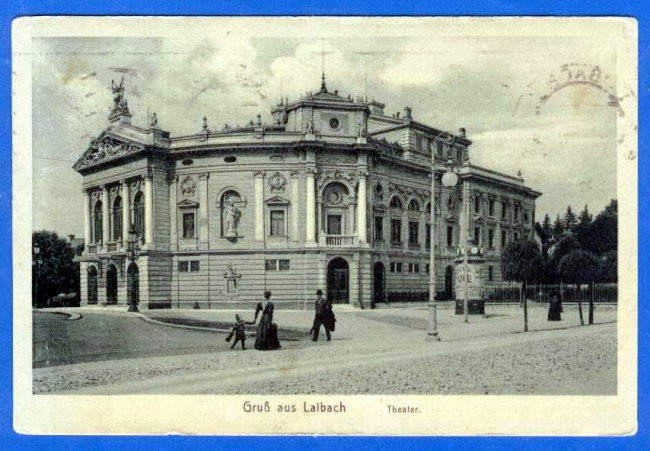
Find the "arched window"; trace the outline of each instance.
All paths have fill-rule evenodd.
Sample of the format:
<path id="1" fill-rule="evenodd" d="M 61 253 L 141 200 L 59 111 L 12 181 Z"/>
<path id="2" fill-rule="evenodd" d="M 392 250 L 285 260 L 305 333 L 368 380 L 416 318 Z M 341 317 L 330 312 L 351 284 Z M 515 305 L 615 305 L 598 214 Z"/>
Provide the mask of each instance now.
<path id="1" fill-rule="evenodd" d="M 123 228 L 122 219 L 122 200 L 119 196 L 113 202 L 112 221 L 113 227 L 112 226 L 113 237 L 114 242 L 118 240 L 122 237 Z"/>
<path id="2" fill-rule="evenodd" d="M 96 243 L 102 241 L 103 233 L 103 217 L 102 202 L 98 201 L 95 205 L 93 214 L 94 232 L 93 241 Z"/>
<path id="3" fill-rule="evenodd" d="M 134 198 L 134 215 L 133 222 L 136 233 L 141 238 L 144 234 L 144 197 L 142 192 L 138 192 Z"/>
<path id="4" fill-rule="evenodd" d="M 390 201 L 390 206 L 391 208 L 400 209 L 402 208 L 402 203 L 399 197 L 397 196 L 393 196 Z"/>
<path id="5" fill-rule="evenodd" d="M 408 206 L 408 210 L 412 212 L 419 212 L 420 210 L 420 206 L 418 202 L 414 199 L 413 199 L 409 202 Z"/>

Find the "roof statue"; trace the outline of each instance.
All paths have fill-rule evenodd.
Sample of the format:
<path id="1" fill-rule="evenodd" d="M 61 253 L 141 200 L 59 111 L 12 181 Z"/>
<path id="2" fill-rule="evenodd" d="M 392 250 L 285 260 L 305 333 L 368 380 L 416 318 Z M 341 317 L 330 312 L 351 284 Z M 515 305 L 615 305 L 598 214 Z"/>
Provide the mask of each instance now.
<path id="1" fill-rule="evenodd" d="M 111 81 L 112 85 L 112 92 L 114 96 L 113 100 L 114 104 L 111 114 L 129 114 L 128 106 L 128 102 L 124 97 L 124 91 L 123 82 L 124 78 L 123 75 L 118 86 L 113 80 Z"/>

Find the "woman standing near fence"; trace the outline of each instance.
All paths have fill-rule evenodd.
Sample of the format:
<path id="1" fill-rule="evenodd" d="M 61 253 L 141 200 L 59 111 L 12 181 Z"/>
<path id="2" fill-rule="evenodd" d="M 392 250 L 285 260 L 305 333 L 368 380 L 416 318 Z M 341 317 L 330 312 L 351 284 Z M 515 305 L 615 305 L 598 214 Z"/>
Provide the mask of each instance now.
<path id="1" fill-rule="evenodd" d="M 562 307 L 560 295 L 559 293 L 554 293 L 556 294 L 551 295 L 549 302 L 548 321 L 560 321 L 561 319 Z"/>

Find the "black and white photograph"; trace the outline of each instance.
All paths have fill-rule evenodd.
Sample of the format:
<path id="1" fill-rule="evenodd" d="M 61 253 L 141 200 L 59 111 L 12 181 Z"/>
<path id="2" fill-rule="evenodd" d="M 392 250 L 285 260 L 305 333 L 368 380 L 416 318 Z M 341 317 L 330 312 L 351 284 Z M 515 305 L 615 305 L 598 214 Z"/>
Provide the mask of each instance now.
<path id="1" fill-rule="evenodd" d="M 14 110 L 20 106 L 14 139 L 14 285 L 15 425 L 26 433 L 389 434 L 625 434 L 636 428 L 637 83 L 636 23 L 621 18 L 305 18 L 51 18 L 22 19 L 14 23 Z"/>

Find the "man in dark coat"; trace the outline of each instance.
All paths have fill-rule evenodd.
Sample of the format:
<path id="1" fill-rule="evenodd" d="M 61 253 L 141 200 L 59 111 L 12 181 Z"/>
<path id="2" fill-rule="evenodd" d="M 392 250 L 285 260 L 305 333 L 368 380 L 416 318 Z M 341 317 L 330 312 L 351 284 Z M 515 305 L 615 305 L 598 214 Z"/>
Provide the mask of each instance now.
<path id="1" fill-rule="evenodd" d="M 317 300 L 315 303 L 315 316 L 311 332 L 312 332 L 312 341 L 317 342 L 321 324 L 324 327 L 327 339 L 327 341 L 331 341 L 330 325 L 334 322 L 332 321 L 333 315 L 331 306 L 327 300 L 323 298 L 323 293 L 320 289 L 316 291 L 317 296 Z"/>
<path id="2" fill-rule="evenodd" d="M 233 327 L 231 332 L 226 339 L 227 343 L 231 340 L 234 335 L 235 339 L 230 348 L 233 349 L 238 342 L 241 340 L 242 350 L 246 350 L 245 343 L 246 338 L 245 333 L 245 321 L 241 319 L 237 313 L 236 316 L 236 321 Z"/>

